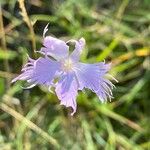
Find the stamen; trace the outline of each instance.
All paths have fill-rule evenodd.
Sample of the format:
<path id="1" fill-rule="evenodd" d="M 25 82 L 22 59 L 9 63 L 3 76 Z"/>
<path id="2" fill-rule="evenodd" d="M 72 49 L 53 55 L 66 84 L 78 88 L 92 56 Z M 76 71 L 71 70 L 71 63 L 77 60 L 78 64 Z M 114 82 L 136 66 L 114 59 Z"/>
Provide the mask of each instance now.
<path id="1" fill-rule="evenodd" d="M 62 62 L 62 67 L 65 72 L 68 72 L 72 70 L 73 64 L 72 60 L 71 59 L 67 59 Z"/>

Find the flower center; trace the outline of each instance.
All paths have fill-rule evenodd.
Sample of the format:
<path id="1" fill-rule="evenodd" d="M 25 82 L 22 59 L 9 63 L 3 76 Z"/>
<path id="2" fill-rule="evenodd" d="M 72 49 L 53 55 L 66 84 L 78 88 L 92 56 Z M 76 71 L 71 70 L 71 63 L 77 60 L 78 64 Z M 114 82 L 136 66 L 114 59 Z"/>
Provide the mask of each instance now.
<path id="1" fill-rule="evenodd" d="M 65 72 L 71 71 L 73 66 L 73 63 L 71 59 L 67 59 L 62 62 L 62 67 Z"/>

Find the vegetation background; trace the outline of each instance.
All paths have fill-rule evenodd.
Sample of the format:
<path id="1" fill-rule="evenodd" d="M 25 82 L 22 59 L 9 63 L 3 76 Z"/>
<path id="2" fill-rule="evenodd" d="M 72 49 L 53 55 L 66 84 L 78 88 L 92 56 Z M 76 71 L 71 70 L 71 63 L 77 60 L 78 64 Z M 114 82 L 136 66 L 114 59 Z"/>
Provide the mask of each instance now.
<path id="1" fill-rule="evenodd" d="M 150 149 L 150 0 L 24 0 L 0 0 L 0 94 L 0 150 L 48 150 L 46 149 L 77 150 L 146 150 Z M 14 84 L 10 84 L 11 80 L 20 72 L 22 66 L 27 60 L 27 54 L 33 57 L 33 50 L 39 50 L 42 45 L 42 36 L 43 30 L 47 23 L 50 23 L 48 34 L 65 40 L 72 39 L 78 39 L 83 36 L 86 40 L 86 47 L 81 57 L 82 62 L 92 63 L 100 61 L 112 62 L 112 68 L 110 72 L 120 83 L 115 83 L 116 87 L 113 91 L 114 95 L 113 101 L 103 105 L 98 99 L 95 94 L 89 91 L 79 93 L 77 100 L 78 106 L 77 112 L 72 118 L 69 114 L 70 110 L 60 106 L 57 97 L 53 94 L 49 93 L 45 87 L 37 86 L 30 90 L 24 90 L 20 87 L 25 84 L 18 82 Z"/>

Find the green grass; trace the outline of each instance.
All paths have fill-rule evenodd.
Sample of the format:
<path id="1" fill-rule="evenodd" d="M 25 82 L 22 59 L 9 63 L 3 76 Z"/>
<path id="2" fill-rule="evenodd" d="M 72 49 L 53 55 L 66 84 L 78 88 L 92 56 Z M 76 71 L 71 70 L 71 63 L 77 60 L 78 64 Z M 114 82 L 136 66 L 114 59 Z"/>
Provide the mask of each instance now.
<path id="1" fill-rule="evenodd" d="M 50 23 L 47 35 L 52 35 L 65 40 L 82 38 L 83 36 L 86 40 L 86 46 L 80 60 L 84 62 L 92 63 L 100 61 L 112 62 L 112 68 L 110 72 L 119 82 L 114 83 L 116 87 L 113 91 L 114 95 L 114 99 L 106 104 L 101 104 L 95 94 L 87 90 L 84 92 L 80 92 L 77 98 L 78 108 L 76 114 L 72 117 L 69 115 L 71 110 L 59 105 L 59 101 L 55 95 L 48 92 L 45 87 L 39 86 L 29 90 L 24 90 L 20 87 L 24 84 L 19 82 L 14 84 L 10 84 L 12 78 L 19 74 L 22 66 L 27 60 L 27 53 L 33 57 L 33 51 L 32 44 L 33 40 L 28 27 L 21 16 L 19 5 L 16 0 L 8 0 L 4 1 L 0 0 L 2 11 L 4 27 L 4 31 L 0 35 L 1 46 L 0 44 L 0 150 L 45 150 L 49 149 L 74 150 L 80 150 L 84 149 L 89 150 L 149 150 L 150 148 L 150 81 L 150 16 L 150 0 L 119 0 L 115 1 L 97 0 L 69 0 L 63 1 L 57 0 L 45 1 L 47 0 L 25 1 L 27 12 L 34 29 L 37 50 L 39 50 L 42 44 L 42 38 L 43 30 L 47 23 Z M 1 32 L 3 27 L 0 27 Z"/>

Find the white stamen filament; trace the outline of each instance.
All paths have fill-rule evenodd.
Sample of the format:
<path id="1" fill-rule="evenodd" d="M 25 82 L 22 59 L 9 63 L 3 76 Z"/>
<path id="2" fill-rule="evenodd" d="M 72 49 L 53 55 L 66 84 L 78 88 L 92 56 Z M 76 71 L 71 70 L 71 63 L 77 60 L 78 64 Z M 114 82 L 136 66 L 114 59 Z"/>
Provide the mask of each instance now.
<path id="1" fill-rule="evenodd" d="M 67 59 L 63 61 L 62 64 L 62 69 L 66 72 L 67 72 L 71 71 L 73 67 L 73 63 L 71 59 Z"/>

